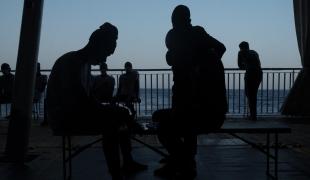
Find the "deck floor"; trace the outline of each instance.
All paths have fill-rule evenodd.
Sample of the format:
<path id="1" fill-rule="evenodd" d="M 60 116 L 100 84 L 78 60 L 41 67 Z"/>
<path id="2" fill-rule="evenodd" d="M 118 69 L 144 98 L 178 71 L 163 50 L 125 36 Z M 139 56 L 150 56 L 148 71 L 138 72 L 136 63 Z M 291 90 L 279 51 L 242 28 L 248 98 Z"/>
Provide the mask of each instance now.
<path id="1" fill-rule="evenodd" d="M 204 180 L 208 179 L 213 180 L 226 180 L 230 179 L 247 180 L 259 180 L 268 179 L 265 173 L 266 167 L 265 160 L 265 156 L 254 149 L 246 145 L 242 145 L 238 146 L 234 145 L 211 146 L 199 146 L 197 158 L 198 175 L 196 179 L 199 180 Z M 52 153 L 45 153 L 41 155 L 34 160 L 24 166 L 20 166 L 7 163 L 0 163 L 0 170 L 1 180 L 58 180 L 62 178 L 61 159 L 60 153 Z M 87 179 L 96 180 L 110 180 L 102 150 L 100 147 L 95 147 L 89 149 L 84 152 L 73 161 L 73 180 L 83 180 Z M 144 147 L 134 147 L 134 155 L 136 160 L 149 166 L 148 170 L 136 174 L 133 176 L 125 178 L 131 180 L 141 180 L 150 179 L 159 180 L 163 178 L 153 177 L 153 171 L 161 165 L 157 162 L 161 157 L 157 154 Z M 305 180 L 310 179 L 310 174 L 295 166 L 291 161 L 297 161 L 299 160 L 292 158 L 290 150 L 282 150 L 280 154 L 279 169 L 279 179 L 286 180 Z"/>
<path id="2" fill-rule="evenodd" d="M 197 163 L 198 175 L 196 180 L 249 180 L 259 180 L 270 179 L 265 175 L 266 167 L 266 162 L 265 155 L 248 145 L 237 139 L 225 134 L 211 134 L 199 137 L 198 145 Z M 53 137 L 48 127 L 41 127 L 35 124 L 33 124 L 29 150 L 31 154 L 39 155 L 35 159 L 23 165 L 0 162 L 0 180 L 62 180 L 61 144 L 60 137 Z M 292 129 L 292 133 L 280 136 L 279 141 L 282 145 L 279 154 L 279 180 L 310 180 L 310 122 L 288 122 Z M 73 180 L 110 180 L 104 157 L 100 144 L 97 144 L 85 151 L 73 160 Z M 161 156 L 142 145 L 135 142 L 133 144 L 133 153 L 136 160 L 149 166 L 148 170 L 139 173 L 125 179 L 132 180 L 144 180 L 148 179 L 160 180 L 163 179 L 153 176 L 153 171 L 161 165 L 157 162 L 161 159 Z M 7 124 L 4 122 L 0 122 L 0 152 L 4 151 Z M 82 145 L 95 137 L 82 137 L 73 139 L 74 145 Z M 146 136 L 141 139 L 161 148 L 155 136 Z M 264 136 L 252 134 L 245 136 L 263 144 Z"/>

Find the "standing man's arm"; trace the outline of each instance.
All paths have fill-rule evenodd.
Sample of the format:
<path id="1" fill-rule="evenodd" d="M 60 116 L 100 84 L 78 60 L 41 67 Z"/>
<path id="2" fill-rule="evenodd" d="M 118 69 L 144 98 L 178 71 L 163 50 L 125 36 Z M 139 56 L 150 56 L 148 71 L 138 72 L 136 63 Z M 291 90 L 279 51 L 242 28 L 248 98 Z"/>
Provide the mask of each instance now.
<path id="1" fill-rule="evenodd" d="M 202 38 L 200 39 L 204 40 L 200 42 L 202 42 L 202 44 L 200 44 L 201 48 L 206 48 L 213 51 L 212 53 L 215 53 L 217 59 L 221 59 L 224 54 L 226 50 L 226 48 L 224 44 L 219 41 L 208 34 L 203 27 L 199 26 L 194 26 L 195 31 L 198 35 L 198 39 Z"/>
<path id="2" fill-rule="evenodd" d="M 139 92 L 140 88 L 139 81 L 139 75 L 138 71 L 136 75 L 135 86 L 135 96 L 137 97 L 135 97 L 138 102 L 139 99 Z"/>
<path id="3" fill-rule="evenodd" d="M 115 80 L 111 75 L 111 86 L 108 88 L 110 88 L 110 92 L 111 98 L 112 99 L 115 85 Z"/>
<path id="4" fill-rule="evenodd" d="M 221 59 L 225 52 L 226 52 L 226 48 L 224 44 L 219 41 L 208 34 L 206 32 L 207 38 L 207 43 L 211 45 L 209 46 L 213 49 L 214 49 L 216 55 L 218 59 Z"/>
<path id="5" fill-rule="evenodd" d="M 121 94 L 121 90 L 123 85 L 122 84 L 122 76 L 124 75 L 120 75 L 118 81 L 118 86 L 116 94 L 116 97 L 119 98 Z"/>
<path id="6" fill-rule="evenodd" d="M 239 50 L 238 57 L 238 67 L 243 70 L 245 69 L 245 60 L 240 51 Z"/>

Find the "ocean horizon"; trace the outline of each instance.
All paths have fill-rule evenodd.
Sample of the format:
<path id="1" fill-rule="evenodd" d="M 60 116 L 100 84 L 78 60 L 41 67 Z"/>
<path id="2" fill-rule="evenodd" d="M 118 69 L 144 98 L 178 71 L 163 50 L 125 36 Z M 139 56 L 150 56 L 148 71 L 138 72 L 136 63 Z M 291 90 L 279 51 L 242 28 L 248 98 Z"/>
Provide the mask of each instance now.
<path id="1" fill-rule="evenodd" d="M 171 100 L 172 94 L 171 89 L 144 89 L 143 87 L 140 91 L 140 95 L 141 103 L 136 106 L 137 112 L 139 116 L 150 116 L 155 110 L 159 109 L 170 108 L 171 106 Z M 282 90 L 278 89 L 270 90 L 263 90 L 259 89 L 257 96 L 257 111 L 258 115 L 273 114 L 280 114 L 280 110 L 286 96 L 289 90 Z M 243 89 L 238 89 L 234 90 L 230 89 L 231 90 L 227 90 L 227 99 L 229 106 L 228 114 L 232 114 L 241 115 L 248 113 L 247 101 L 246 100 L 245 93 Z M 2 104 L 1 106 L 0 117 L 4 117 L 8 115 L 10 111 L 10 105 Z M 44 108 L 43 97 L 38 104 L 38 114 L 41 119 L 44 115 Z"/>

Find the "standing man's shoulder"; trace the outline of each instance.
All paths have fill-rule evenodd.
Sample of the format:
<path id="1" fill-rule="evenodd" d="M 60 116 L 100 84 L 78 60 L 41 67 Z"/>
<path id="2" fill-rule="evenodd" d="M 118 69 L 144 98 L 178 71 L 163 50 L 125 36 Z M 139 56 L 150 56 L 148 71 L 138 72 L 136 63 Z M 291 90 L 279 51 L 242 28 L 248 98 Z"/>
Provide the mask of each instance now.
<path id="1" fill-rule="evenodd" d="M 195 32 L 200 33 L 207 33 L 205 29 L 201 26 L 197 26 L 199 25 L 195 26 L 192 27 Z"/>
<path id="2" fill-rule="evenodd" d="M 253 50 L 249 50 L 250 55 L 251 54 L 258 55 L 257 51 Z"/>

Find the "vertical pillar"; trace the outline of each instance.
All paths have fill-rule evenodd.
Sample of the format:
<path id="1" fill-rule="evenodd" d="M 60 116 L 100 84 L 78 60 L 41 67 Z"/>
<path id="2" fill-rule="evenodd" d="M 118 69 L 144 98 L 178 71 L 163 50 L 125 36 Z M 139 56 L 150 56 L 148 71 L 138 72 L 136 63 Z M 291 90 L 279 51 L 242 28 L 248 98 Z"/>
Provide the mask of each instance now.
<path id="1" fill-rule="evenodd" d="M 24 0 L 23 14 L 20 35 L 16 69 L 11 111 L 11 118 L 9 124 L 6 148 L 6 155 L 10 160 L 23 162 L 28 149 L 30 128 L 32 117 L 32 110 L 36 68 L 39 47 L 41 24 L 44 0 Z"/>

